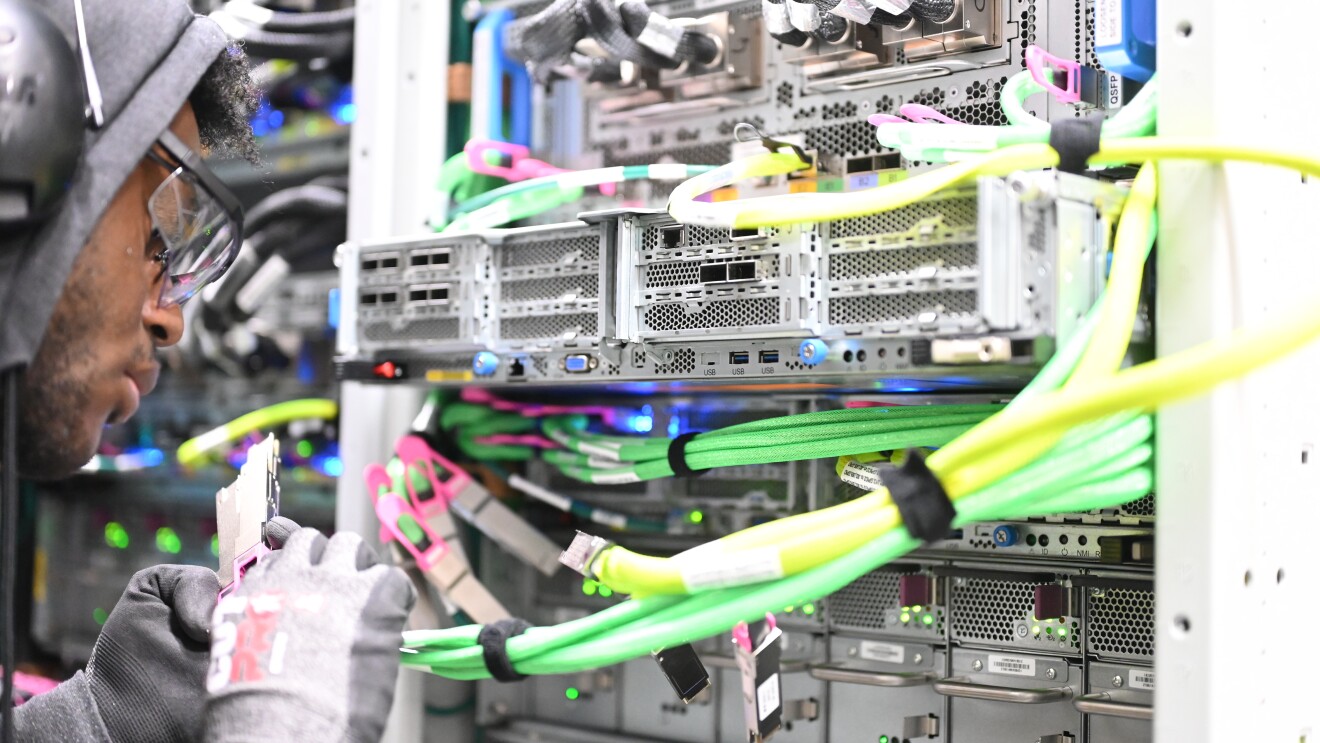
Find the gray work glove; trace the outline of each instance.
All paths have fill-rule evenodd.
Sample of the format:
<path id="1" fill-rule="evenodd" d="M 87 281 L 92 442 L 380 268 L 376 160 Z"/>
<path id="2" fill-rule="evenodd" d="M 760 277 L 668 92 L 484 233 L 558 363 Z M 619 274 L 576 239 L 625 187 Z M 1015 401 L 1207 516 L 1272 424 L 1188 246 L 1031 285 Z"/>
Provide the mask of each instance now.
<path id="1" fill-rule="evenodd" d="M 133 576 L 100 633 L 87 669 L 51 692 L 39 696 L 18 709 L 16 720 L 19 741 L 69 740 L 155 743 L 168 741 L 191 742 L 201 738 L 205 699 L 205 681 L 209 658 L 211 619 L 220 587 L 214 570 L 195 566 L 165 565 L 144 569 Z M 299 526 L 289 519 L 275 518 L 267 527 L 266 536 L 272 547 L 278 549 Z"/>
<path id="2" fill-rule="evenodd" d="M 354 533 L 338 533 L 328 540 L 314 529 L 296 530 L 281 550 L 249 570 L 240 588 L 217 605 L 213 625 L 205 740 L 215 742 L 316 741 L 379 741 L 391 706 L 398 669 L 402 629 L 416 596 L 404 572 L 378 563 L 376 554 Z"/>
<path id="3" fill-rule="evenodd" d="M 201 736 L 210 617 L 220 587 L 214 570 L 193 566 L 165 565 L 146 569 L 135 574 L 102 628 L 86 670 L 48 694 L 39 696 L 19 709 L 17 720 L 18 740 L 109 740 L 116 743 L 137 742 L 195 741 Z"/>

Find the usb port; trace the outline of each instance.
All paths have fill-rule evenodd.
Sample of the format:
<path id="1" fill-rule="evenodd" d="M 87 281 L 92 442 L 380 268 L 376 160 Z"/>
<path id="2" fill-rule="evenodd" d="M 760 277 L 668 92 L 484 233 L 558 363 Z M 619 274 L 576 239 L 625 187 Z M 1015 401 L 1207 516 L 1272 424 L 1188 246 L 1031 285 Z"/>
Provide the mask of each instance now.
<path id="1" fill-rule="evenodd" d="M 750 361 L 750 353 L 745 351 L 741 351 L 739 352 L 731 352 L 729 356 L 729 363 L 732 365 L 747 365 Z"/>
<path id="2" fill-rule="evenodd" d="M 775 350 L 763 350 L 759 352 L 759 362 L 763 364 L 777 363 L 779 360 L 779 351 Z"/>

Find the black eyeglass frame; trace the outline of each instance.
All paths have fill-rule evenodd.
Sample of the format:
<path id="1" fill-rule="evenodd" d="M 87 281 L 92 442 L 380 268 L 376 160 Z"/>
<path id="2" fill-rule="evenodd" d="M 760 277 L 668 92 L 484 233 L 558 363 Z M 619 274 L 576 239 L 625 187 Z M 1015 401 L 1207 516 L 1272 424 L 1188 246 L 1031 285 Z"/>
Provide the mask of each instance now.
<path id="1" fill-rule="evenodd" d="M 146 155 L 168 169 L 177 168 L 193 176 L 201 187 L 212 197 L 216 199 L 234 224 L 235 239 L 238 243 L 227 258 L 221 271 L 207 282 L 212 283 L 222 277 L 237 258 L 243 237 L 243 208 L 238 198 L 205 163 L 200 155 L 168 129 L 161 133 L 155 142 L 174 162 L 168 162 L 151 150 Z M 170 249 L 167 244 L 164 249 L 152 258 L 162 263 L 161 269 L 167 281 L 170 277 L 168 264 Z M 200 285 L 196 291 L 201 291 Z"/>

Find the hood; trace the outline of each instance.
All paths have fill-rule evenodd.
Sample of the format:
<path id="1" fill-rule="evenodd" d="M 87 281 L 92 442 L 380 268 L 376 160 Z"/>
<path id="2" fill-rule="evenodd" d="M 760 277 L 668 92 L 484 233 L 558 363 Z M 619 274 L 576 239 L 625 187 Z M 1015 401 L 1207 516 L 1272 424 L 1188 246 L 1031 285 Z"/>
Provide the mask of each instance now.
<path id="1" fill-rule="evenodd" d="M 82 158 L 70 187 L 54 215 L 38 229 L 22 235 L 0 236 L 0 371 L 31 363 L 75 260 L 115 193 L 191 94 L 204 72 L 226 47 L 228 39 L 216 23 L 192 12 L 183 0 L 84 0 L 88 44 L 104 99 L 105 125 L 98 130 L 84 129 Z M 76 42 L 73 0 L 35 0 L 36 4 L 55 21 L 72 47 Z"/>

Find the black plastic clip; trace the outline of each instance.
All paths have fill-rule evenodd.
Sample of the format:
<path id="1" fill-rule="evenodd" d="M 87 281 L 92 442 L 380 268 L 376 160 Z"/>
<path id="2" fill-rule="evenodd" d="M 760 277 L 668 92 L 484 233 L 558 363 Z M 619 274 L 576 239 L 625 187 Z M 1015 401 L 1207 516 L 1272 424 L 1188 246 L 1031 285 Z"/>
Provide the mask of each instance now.
<path id="1" fill-rule="evenodd" d="M 697 477 L 709 471 L 709 468 L 697 470 L 689 467 L 686 462 L 686 445 L 701 433 L 696 431 L 683 434 L 671 440 L 667 453 L 668 464 L 676 477 Z"/>
<path id="2" fill-rule="evenodd" d="M 901 467 L 881 470 L 880 477 L 911 536 L 925 542 L 931 542 L 946 537 L 956 513 L 950 498 L 937 478 L 926 466 L 919 450 L 908 449 Z"/>
<path id="3" fill-rule="evenodd" d="M 1051 123 L 1049 145 L 1059 153 L 1058 169 L 1063 172 L 1079 175 L 1085 175 L 1089 158 L 1099 151 L 1104 116 L 1097 112 L 1092 112 L 1082 117 L 1064 119 Z"/>
<path id="4" fill-rule="evenodd" d="M 506 618 L 485 625 L 478 635 L 478 644 L 483 648 L 483 662 L 494 680 L 501 682 L 519 681 L 527 677 L 515 671 L 507 651 L 507 643 L 508 639 L 522 634 L 533 625 L 521 618 Z"/>
<path id="5" fill-rule="evenodd" d="M 741 122 L 735 125 L 733 132 L 734 137 L 737 142 L 744 142 L 759 141 L 762 147 L 771 152 L 791 151 L 805 166 L 810 167 L 814 164 L 812 159 L 808 156 L 802 148 L 795 144 L 773 138 L 760 131 L 755 125 L 745 122 Z"/>

